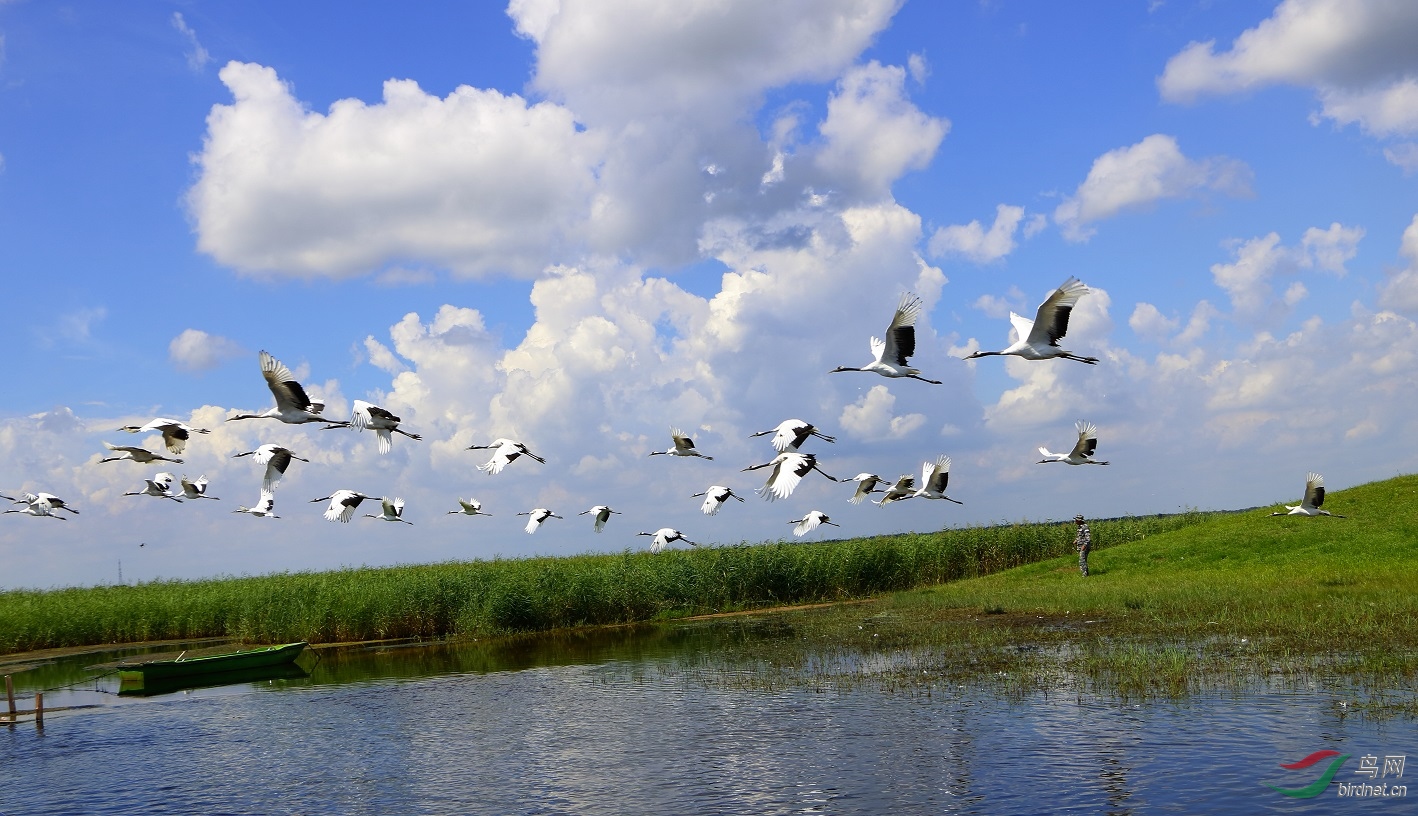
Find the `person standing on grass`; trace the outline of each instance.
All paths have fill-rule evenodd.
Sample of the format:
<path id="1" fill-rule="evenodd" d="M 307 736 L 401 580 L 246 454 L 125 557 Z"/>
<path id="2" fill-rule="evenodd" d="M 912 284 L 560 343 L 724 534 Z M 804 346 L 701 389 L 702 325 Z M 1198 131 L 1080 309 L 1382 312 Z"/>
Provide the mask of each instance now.
<path id="1" fill-rule="evenodd" d="M 1089 573 L 1087 560 L 1089 551 L 1091 547 L 1091 533 L 1082 514 L 1075 516 L 1074 520 L 1077 526 L 1077 532 L 1074 542 L 1074 548 L 1079 552 L 1079 567 L 1082 577 L 1088 577 Z"/>

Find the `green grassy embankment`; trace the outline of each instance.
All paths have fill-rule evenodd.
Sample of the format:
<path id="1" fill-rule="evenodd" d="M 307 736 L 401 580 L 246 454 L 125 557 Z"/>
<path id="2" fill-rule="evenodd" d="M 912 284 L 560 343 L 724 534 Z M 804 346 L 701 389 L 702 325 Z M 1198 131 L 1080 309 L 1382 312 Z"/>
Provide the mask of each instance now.
<path id="1" fill-rule="evenodd" d="M 1287 684 L 1342 682 L 1372 693 L 1398 692 L 1400 710 L 1418 715 L 1412 690 L 1418 687 L 1418 476 L 1406 476 L 1331 493 L 1324 507 L 1348 518 L 1270 517 L 1268 509 L 1210 516 L 1201 523 L 1096 551 L 1090 558 L 1091 577 L 1079 577 L 1075 556 L 1048 559 L 982 577 L 896 593 L 868 606 L 823 613 L 786 615 L 775 624 L 786 634 L 740 650 L 740 662 L 784 668 L 766 682 L 849 683 L 864 679 L 916 685 L 943 677 L 994 677 L 1019 690 L 1072 688 L 1135 695 L 1177 696 L 1200 688 L 1243 687 L 1258 681 Z M 1107 542 L 1107 532 L 1095 527 L 1095 541 Z"/>
<path id="2" fill-rule="evenodd" d="M 254 642 L 312 641 L 316 643 L 404 637 L 477 636 L 674 618 L 695 614 L 857 598 L 987 574 L 1071 552 L 1072 524 L 1019 524 L 813 543 L 774 543 L 675 550 L 655 555 L 642 551 L 555 558 L 532 558 L 184 581 L 161 581 L 135 585 L 0 593 L 0 653 L 105 643 L 227 636 Z M 1205 513 L 1095 521 L 1092 528 L 1100 548 L 1116 546 L 1207 522 Z"/>

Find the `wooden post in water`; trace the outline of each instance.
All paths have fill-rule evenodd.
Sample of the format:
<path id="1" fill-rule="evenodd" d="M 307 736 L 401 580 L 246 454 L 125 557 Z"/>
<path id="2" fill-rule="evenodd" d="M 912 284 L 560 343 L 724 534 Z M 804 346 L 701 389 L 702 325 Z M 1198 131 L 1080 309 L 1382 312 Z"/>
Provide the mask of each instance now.
<path id="1" fill-rule="evenodd" d="M 43 692 L 36 692 L 35 697 L 35 721 L 37 729 L 43 729 Z"/>
<path id="2" fill-rule="evenodd" d="M 7 674 L 5 677 L 5 683 L 9 717 L 11 722 L 15 721 L 16 709 L 13 686 L 11 675 Z"/>

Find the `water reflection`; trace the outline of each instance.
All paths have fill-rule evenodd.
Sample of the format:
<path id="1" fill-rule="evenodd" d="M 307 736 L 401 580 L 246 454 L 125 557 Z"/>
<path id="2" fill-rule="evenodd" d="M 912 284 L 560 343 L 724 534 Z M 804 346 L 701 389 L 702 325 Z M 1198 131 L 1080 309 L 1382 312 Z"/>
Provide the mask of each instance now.
<path id="1" fill-rule="evenodd" d="M 101 710 L 54 715 L 45 729 L 0 727 L 0 765 L 13 773 L 0 801 L 2 813 L 579 813 L 1032 813 L 1064 811 L 1124 814 L 1158 811 L 1244 813 L 1297 808 L 1262 783 L 1294 783 L 1278 766 L 1325 747 L 1359 755 L 1418 753 L 1418 728 L 1412 720 L 1367 721 L 1342 715 L 1324 691 L 1273 690 L 1136 705 L 1055 692 L 1003 697 L 980 685 L 947 683 L 892 693 L 870 686 L 817 689 L 723 682 L 740 664 L 714 655 L 793 634 L 767 619 L 675 627 L 641 627 L 463 644 L 388 644 L 323 650 L 308 676 L 123 701 L 82 686 L 66 693 L 106 699 Z M 83 681 L 83 667 L 112 657 L 88 655 L 56 661 L 34 676 L 52 683 Z"/>

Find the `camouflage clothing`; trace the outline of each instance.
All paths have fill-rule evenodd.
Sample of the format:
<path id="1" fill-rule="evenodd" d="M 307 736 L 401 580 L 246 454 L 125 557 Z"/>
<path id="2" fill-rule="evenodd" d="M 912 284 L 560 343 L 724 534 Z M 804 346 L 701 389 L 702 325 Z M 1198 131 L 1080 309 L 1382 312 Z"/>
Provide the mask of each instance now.
<path id="1" fill-rule="evenodd" d="M 1079 554 L 1079 567 L 1081 575 L 1086 578 L 1089 574 L 1087 559 L 1091 546 L 1091 533 L 1087 524 L 1079 520 L 1074 546 Z"/>

